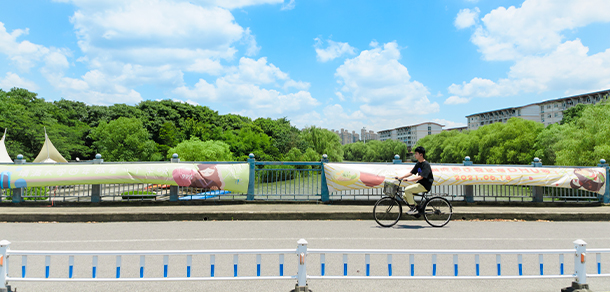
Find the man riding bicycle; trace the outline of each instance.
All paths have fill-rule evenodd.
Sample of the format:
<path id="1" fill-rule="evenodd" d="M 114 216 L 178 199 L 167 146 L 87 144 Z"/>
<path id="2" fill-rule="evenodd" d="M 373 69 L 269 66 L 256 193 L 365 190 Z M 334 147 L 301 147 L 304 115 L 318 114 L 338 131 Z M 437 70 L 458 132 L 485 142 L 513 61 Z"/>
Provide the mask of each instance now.
<path id="1" fill-rule="evenodd" d="M 414 151 L 414 156 L 417 160 L 417 162 L 409 174 L 395 178 L 401 180 L 406 178 L 407 181 L 416 182 L 415 184 L 405 187 L 403 197 L 412 208 L 406 213 L 409 215 L 414 215 L 419 214 L 418 208 L 413 196 L 414 193 L 418 193 L 429 192 L 433 183 L 434 177 L 429 162 L 425 160 L 425 150 L 422 146 L 418 146 Z"/>

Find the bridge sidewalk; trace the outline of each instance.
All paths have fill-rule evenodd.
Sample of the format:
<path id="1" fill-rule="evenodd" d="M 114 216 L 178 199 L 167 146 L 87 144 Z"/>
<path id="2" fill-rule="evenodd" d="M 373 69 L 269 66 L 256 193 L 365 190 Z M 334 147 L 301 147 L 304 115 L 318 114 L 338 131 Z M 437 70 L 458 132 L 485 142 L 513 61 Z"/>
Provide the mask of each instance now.
<path id="1" fill-rule="evenodd" d="M 137 221 L 172 221 L 195 220 L 199 221 L 214 220 L 372 220 L 373 205 L 347 205 L 314 203 L 288 204 L 257 204 L 197 205 L 130 206 L 52 207 L 0 206 L 0 222 L 114 222 Z M 610 221 L 610 206 L 594 206 L 590 205 L 576 206 L 545 206 L 541 207 L 521 206 L 459 205 L 454 207 L 453 220 L 524 220 L 533 221 L 538 220 L 561 221 Z M 401 220 L 421 220 L 404 215 Z"/>

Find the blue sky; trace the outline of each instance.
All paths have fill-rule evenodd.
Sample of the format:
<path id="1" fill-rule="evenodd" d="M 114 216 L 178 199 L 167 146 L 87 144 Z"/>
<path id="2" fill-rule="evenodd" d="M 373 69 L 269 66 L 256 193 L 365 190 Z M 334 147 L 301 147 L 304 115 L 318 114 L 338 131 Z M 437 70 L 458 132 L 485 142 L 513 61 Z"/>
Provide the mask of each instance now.
<path id="1" fill-rule="evenodd" d="M 450 0 L 432 1 L 223 0 L 160 0 L 140 1 L 118 0 L 64 0 L 32 1 L 4 1 L 0 10 L 0 88 L 7 90 L 13 87 L 27 88 L 49 101 L 63 98 L 104 105 L 117 103 L 136 104 L 141 101 L 168 99 L 208 106 L 222 114 L 233 113 L 252 117 L 286 117 L 299 127 L 314 125 L 331 129 L 359 130 L 363 127 L 376 131 L 428 121 L 438 122 L 448 127 L 464 126 L 469 114 L 610 88 L 610 0 L 571 1 L 503 1 Z"/>

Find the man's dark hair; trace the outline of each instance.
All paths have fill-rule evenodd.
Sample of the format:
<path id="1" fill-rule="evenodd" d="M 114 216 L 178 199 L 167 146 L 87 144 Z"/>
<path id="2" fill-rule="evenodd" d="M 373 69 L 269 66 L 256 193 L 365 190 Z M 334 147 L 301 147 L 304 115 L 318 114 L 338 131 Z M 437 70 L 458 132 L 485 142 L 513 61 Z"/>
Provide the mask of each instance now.
<path id="1" fill-rule="evenodd" d="M 426 151 L 424 147 L 420 146 L 419 146 L 415 148 L 414 152 L 420 153 L 423 157 L 425 160 L 426 158 L 425 151 L 426 153 Z"/>

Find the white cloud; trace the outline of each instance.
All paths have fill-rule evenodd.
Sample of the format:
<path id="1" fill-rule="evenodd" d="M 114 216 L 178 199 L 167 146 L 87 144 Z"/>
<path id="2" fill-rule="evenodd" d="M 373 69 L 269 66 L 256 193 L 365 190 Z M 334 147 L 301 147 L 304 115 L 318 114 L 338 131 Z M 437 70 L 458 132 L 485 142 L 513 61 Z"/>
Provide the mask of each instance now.
<path id="1" fill-rule="evenodd" d="M 84 3 L 77 1 L 80 9 L 74 13 L 71 20 L 75 27 L 81 50 L 94 58 L 111 58 L 119 61 L 155 65 L 182 60 L 213 57 L 220 58 L 232 58 L 235 52 L 232 43 L 251 36 L 249 30 L 245 30 L 235 22 L 234 18 L 230 11 L 219 7 L 205 7 L 186 2 L 177 2 L 162 0 L 150 1 L 129 1 L 99 10 L 88 2 Z"/>
<path id="2" fill-rule="evenodd" d="M 289 0 L 289 2 L 287 3 L 284 2 L 282 6 L 281 10 L 291 10 L 295 8 L 295 0 Z"/>
<path id="3" fill-rule="evenodd" d="M 341 91 L 344 95 L 349 94 L 354 101 L 362 103 L 360 110 L 370 117 L 398 117 L 409 114 L 416 115 L 422 115 L 439 111 L 439 105 L 428 100 L 429 91 L 424 85 L 417 81 L 412 81 L 407 69 L 399 62 L 400 54 L 396 42 L 390 42 L 370 50 L 362 51 L 359 56 L 352 59 L 348 59 L 337 69 L 335 74 L 341 87 Z"/>
<path id="4" fill-rule="evenodd" d="M 458 96 L 451 96 L 445 100 L 444 104 L 450 104 L 448 105 L 457 104 L 464 104 L 469 102 L 471 100 L 468 98 L 462 98 Z"/>
<path id="5" fill-rule="evenodd" d="M 197 0 L 194 2 L 200 2 L 204 4 L 221 7 L 225 8 L 230 9 L 242 8 L 248 6 L 252 6 L 266 4 L 276 4 L 283 3 L 285 0 L 229 0 L 231 1 L 223 0 Z M 285 4 L 285 2 L 282 6 L 292 4 L 294 7 L 293 0 L 291 3 Z M 282 8 L 283 11 L 283 6 Z"/>
<path id="6" fill-rule="evenodd" d="M 335 94 L 339 99 L 340 101 L 344 101 L 346 100 L 342 93 L 340 92 L 335 92 Z"/>
<path id="7" fill-rule="evenodd" d="M 288 90 L 291 88 L 293 88 L 299 90 L 308 90 L 310 86 L 310 83 L 306 82 L 298 81 L 298 82 L 291 79 L 287 81 L 286 81 L 283 87 L 284 90 Z"/>
<path id="8" fill-rule="evenodd" d="M 461 96 L 480 97 L 510 96 L 523 92 L 540 92 L 548 90 L 558 90 L 563 91 L 567 94 L 574 94 L 594 90 L 610 88 L 610 49 L 593 55 L 588 55 L 588 49 L 578 39 L 574 41 L 568 41 L 558 46 L 556 50 L 547 55 L 523 57 L 512 66 L 508 74 L 509 78 L 500 79 L 496 82 L 488 79 L 474 78 L 469 82 L 460 85 L 452 84 L 449 88 L 450 93 Z"/>
<path id="9" fill-rule="evenodd" d="M 251 33 L 250 28 L 247 28 L 245 32 L 243 37 L 243 41 L 248 47 L 246 51 L 246 56 L 253 56 L 257 55 L 261 48 L 261 47 L 257 46 L 257 43 L 255 38 Z"/>
<path id="10" fill-rule="evenodd" d="M 467 126 L 467 124 L 463 122 L 457 122 L 451 121 L 444 119 L 433 119 L 432 122 L 435 122 L 445 126 L 443 128 L 445 129 L 459 127 L 463 127 Z"/>
<path id="11" fill-rule="evenodd" d="M 33 82 L 25 79 L 12 72 L 8 72 L 4 78 L 0 78 L 0 89 L 7 91 L 14 87 L 22 88 L 26 89 L 30 91 L 34 91 L 38 90 L 38 86 Z"/>
<path id="12" fill-rule="evenodd" d="M 321 114 L 316 111 L 312 111 L 301 114 L 294 115 L 290 122 L 294 123 L 299 128 L 303 128 L 314 124 L 318 127 L 325 128 L 329 130 L 336 130 L 338 131 L 343 128 L 349 131 L 355 131 L 359 134 L 362 127 L 367 126 L 368 118 L 359 110 L 348 113 L 340 104 L 333 104 L 327 106 L 323 109 Z"/>
<path id="13" fill-rule="evenodd" d="M 610 10 L 610 2 L 603 0 L 579 1 L 575 0 L 565 1 L 525 0 L 519 9 L 513 6 L 508 8 L 500 7 L 490 12 L 482 18 L 482 23 L 473 35 L 471 41 L 478 46 L 485 60 L 514 60 L 527 55 L 543 53 L 552 51 L 559 45 L 565 37 L 560 32 L 567 30 L 572 30 L 596 22 L 610 22 L 606 12 Z"/>
<path id="14" fill-rule="evenodd" d="M 223 71 L 223 67 L 218 60 L 204 59 L 196 59 L 193 64 L 192 64 L 185 69 L 185 71 L 200 73 L 206 73 L 212 75 L 220 75 Z"/>
<path id="15" fill-rule="evenodd" d="M 478 77 L 461 84 L 453 84 L 448 88 L 450 93 L 456 96 L 451 103 L 467 97 L 486 97 L 509 96 L 524 92 L 563 91 L 567 94 L 573 94 L 603 89 L 610 87 L 610 49 L 594 54 L 589 54 L 589 48 L 583 45 L 580 39 L 566 40 L 562 32 L 586 26 L 594 22 L 610 22 L 604 12 L 610 10 L 610 1 L 554 1 L 526 0 L 521 7 L 498 8 L 485 15 L 472 36 L 471 41 L 478 46 L 484 60 L 506 60 L 514 62 L 507 74 L 507 78 L 501 78 L 496 81 Z"/>
<path id="16" fill-rule="evenodd" d="M 272 64 L 268 64 L 265 56 L 257 60 L 242 57 L 238 66 L 231 69 L 231 73 L 216 79 L 215 83 L 210 83 L 202 79 L 192 88 L 185 86 L 177 87 L 172 93 L 197 102 L 210 102 L 221 101 L 232 108 L 236 112 L 250 116 L 267 116 L 280 117 L 289 113 L 296 113 L 308 110 L 320 104 L 310 93 L 306 91 L 309 87 L 309 83 L 292 80 L 289 75 Z M 277 89 L 287 90 L 295 88 L 299 91 L 284 93 Z"/>
<path id="17" fill-rule="evenodd" d="M 463 29 L 472 26 L 476 24 L 478 20 L 478 16 L 480 12 L 479 8 L 477 7 L 473 10 L 467 9 L 463 9 L 459 11 L 455 20 L 454 25 L 459 29 Z"/>
<path id="18" fill-rule="evenodd" d="M 327 48 L 323 49 L 322 46 L 323 41 L 319 38 L 315 38 L 316 44 L 314 45 L 317 56 L 318 61 L 325 62 L 333 60 L 342 56 L 346 54 L 353 55 L 355 54 L 355 48 L 350 46 L 348 43 L 339 42 L 335 42 L 331 40 L 327 40 L 328 46 Z"/>
<path id="19" fill-rule="evenodd" d="M 0 22 L 0 52 L 6 55 L 17 68 L 20 72 L 27 72 L 33 67 L 49 53 L 50 49 L 46 47 L 32 43 L 26 40 L 22 41 L 17 41 L 17 38 L 27 35 L 29 33 L 29 29 L 17 29 L 10 33 L 7 32 L 4 23 Z"/>
<path id="20" fill-rule="evenodd" d="M 236 72 L 221 78 L 230 83 L 250 83 L 259 85 L 264 84 L 272 84 L 279 80 L 288 80 L 289 78 L 287 73 L 283 72 L 278 68 L 272 64 L 267 64 L 267 58 L 263 57 L 256 60 L 244 57 L 240 58 L 239 65 Z"/>

